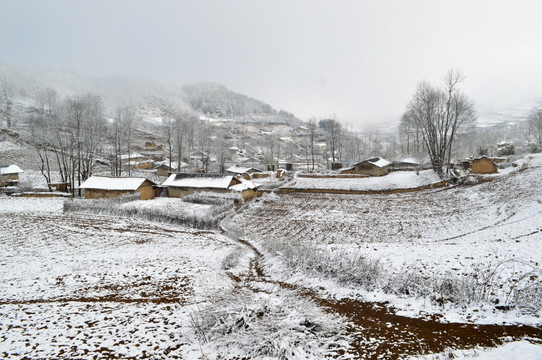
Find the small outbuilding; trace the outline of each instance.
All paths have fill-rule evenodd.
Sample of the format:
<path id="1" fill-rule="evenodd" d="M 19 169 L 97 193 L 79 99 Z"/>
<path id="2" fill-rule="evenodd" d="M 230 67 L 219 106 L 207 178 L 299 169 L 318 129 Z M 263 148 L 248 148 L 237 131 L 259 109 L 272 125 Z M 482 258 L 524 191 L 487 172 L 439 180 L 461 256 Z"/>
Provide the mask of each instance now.
<path id="1" fill-rule="evenodd" d="M 389 167 L 391 163 L 388 161 L 379 157 L 368 159 L 353 165 L 351 168 L 344 170 L 344 173 L 355 174 L 361 174 L 373 176 L 383 176 L 389 174 Z"/>
<path id="2" fill-rule="evenodd" d="M 12 186 L 17 184 L 19 180 L 19 174 L 25 172 L 21 168 L 14 164 L 10 165 L 0 165 L 0 186 Z"/>
<path id="3" fill-rule="evenodd" d="M 168 196 L 180 198 L 198 192 L 208 192 L 223 193 L 238 192 L 244 199 L 248 199 L 257 195 L 257 186 L 250 181 L 246 180 L 241 177 L 236 177 L 232 175 L 212 174 L 173 174 L 161 185 L 168 188 Z"/>
<path id="4" fill-rule="evenodd" d="M 472 160 L 471 171 L 469 171 L 473 174 L 491 174 L 496 173 L 498 172 L 496 163 L 492 159 L 488 159 L 490 158 L 483 156 L 485 157 L 476 158 Z"/>
<path id="5" fill-rule="evenodd" d="M 117 197 L 125 195 L 140 194 L 140 200 L 154 199 L 155 195 L 155 189 L 156 183 L 148 179 L 141 177 L 120 177 L 98 176 L 92 176 L 85 181 L 80 187 L 80 188 L 85 190 L 85 199 L 95 199 Z"/>

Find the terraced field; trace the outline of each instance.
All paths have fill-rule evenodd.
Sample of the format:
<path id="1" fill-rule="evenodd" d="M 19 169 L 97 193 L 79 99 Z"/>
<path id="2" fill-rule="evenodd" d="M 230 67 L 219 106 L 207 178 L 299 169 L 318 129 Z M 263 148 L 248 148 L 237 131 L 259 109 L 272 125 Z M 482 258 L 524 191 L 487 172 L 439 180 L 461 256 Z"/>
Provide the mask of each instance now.
<path id="1" fill-rule="evenodd" d="M 364 194 L 286 193 L 264 197 L 231 219 L 231 226 L 242 230 L 245 237 L 264 253 L 268 270 L 278 279 L 322 286 L 332 294 L 350 294 L 389 302 L 403 314 L 416 317 L 430 314 L 437 315 L 444 320 L 480 323 L 517 323 L 540 324 L 541 286 L 538 279 L 542 274 L 542 196 L 542 156 L 533 155 L 504 170 L 499 175 L 470 180 L 464 185 L 400 194 Z M 495 310 L 495 304 L 512 311 Z M 364 278 L 364 272 L 375 272 Z M 515 305 L 530 308 L 521 310 Z"/>
<path id="2" fill-rule="evenodd" d="M 2 255 L 0 262 L 0 357 L 100 357 L 137 358 L 153 356 L 159 358 L 180 358 L 192 352 L 201 353 L 192 334 L 189 315 L 201 299 L 233 284 L 222 270 L 222 261 L 236 245 L 225 237 L 211 233 L 129 219 L 73 213 L 65 214 L 58 211 L 61 201 L 43 199 L 1 199 L 3 205 L 16 200 L 18 208 L 11 211 L 0 211 L 0 251 Z M 46 201 L 57 211 L 38 211 Z"/>

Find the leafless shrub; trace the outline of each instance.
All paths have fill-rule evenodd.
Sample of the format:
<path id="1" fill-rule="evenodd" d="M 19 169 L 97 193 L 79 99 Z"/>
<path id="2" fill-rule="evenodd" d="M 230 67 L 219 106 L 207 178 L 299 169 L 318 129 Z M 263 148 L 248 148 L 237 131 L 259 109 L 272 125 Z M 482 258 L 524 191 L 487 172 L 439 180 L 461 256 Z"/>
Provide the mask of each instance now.
<path id="1" fill-rule="evenodd" d="M 234 250 L 233 250 L 223 259 L 222 264 L 222 269 L 224 270 L 228 270 L 236 267 L 239 263 L 240 258 L 243 254 L 243 250 L 245 249 L 239 246 L 236 246 Z"/>
<path id="2" fill-rule="evenodd" d="M 413 264 L 393 273 L 385 269 L 379 260 L 339 251 L 332 252 L 293 242 L 290 239 L 261 241 L 261 244 L 270 255 L 278 257 L 290 269 L 312 275 L 330 278 L 341 284 L 359 286 L 367 290 L 380 290 L 390 294 L 410 296 L 416 298 L 426 298 L 436 305 L 444 306 L 448 304 L 463 306 L 483 303 L 497 305 L 503 309 L 515 307 L 526 313 L 537 313 L 542 307 L 542 275 L 540 268 L 516 259 L 509 259 L 492 263 L 480 263 L 460 273 L 450 271 L 443 274 L 430 274 L 425 270 Z"/>
<path id="3" fill-rule="evenodd" d="M 202 193 L 196 193 L 188 195 L 182 198 L 182 201 L 192 203 L 198 204 L 217 205 L 227 205 L 232 206 L 237 203 L 242 203 L 243 199 L 241 195 L 237 193 L 219 193 L 206 192 Z"/>
<path id="4" fill-rule="evenodd" d="M 344 333 L 345 325 L 341 320 L 323 311 L 314 304 L 282 291 L 273 294 L 255 293 L 245 290 L 233 295 L 219 296 L 210 304 L 193 314 L 191 322 L 195 333 L 208 352 L 215 352 L 218 359 L 233 353 L 240 358 L 264 358 L 269 357 L 283 359 L 327 358 L 335 356 L 340 352 L 344 352 L 349 346 Z"/>
<path id="5" fill-rule="evenodd" d="M 463 274 L 450 273 L 430 276 L 424 274 L 419 268 L 414 266 L 403 269 L 393 276 L 389 276 L 389 280 L 383 288 L 384 292 L 417 297 L 428 297 L 433 303 L 443 306 L 447 304 L 454 304 L 460 306 L 482 303 L 490 303 L 504 309 L 515 307 L 519 308 L 521 312 L 533 314 L 539 312 L 542 307 L 542 282 L 538 279 L 542 277 L 542 272 L 538 267 L 516 259 L 509 259 L 495 263 L 478 264 Z"/>
<path id="6" fill-rule="evenodd" d="M 115 198 L 91 200 L 87 199 L 74 199 L 66 200 L 63 205 L 64 212 L 89 212 L 95 214 L 104 214 L 109 215 L 140 218 L 152 221 L 171 223 L 201 229 L 214 229 L 218 228 L 219 220 L 229 212 L 233 211 L 232 205 L 225 203 L 225 204 L 213 206 L 209 212 L 203 215 L 191 214 L 179 214 L 156 208 L 151 209 L 132 207 L 121 207 L 122 204 L 138 200 L 138 195 Z"/>
<path id="7" fill-rule="evenodd" d="M 276 256 L 280 257 L 282 261 L 295 270 L 335 279 L 340 283 L 349 284 L 360 285 L 369 290 L 374 290 L 384 274 L 380 261 L 371 259 L 355 254 L 346 254 L 342 252 L 333 252 L 321 251 L 315 248 L 286 241 L 267 240 L 262 243 L 267 251 Z"/>

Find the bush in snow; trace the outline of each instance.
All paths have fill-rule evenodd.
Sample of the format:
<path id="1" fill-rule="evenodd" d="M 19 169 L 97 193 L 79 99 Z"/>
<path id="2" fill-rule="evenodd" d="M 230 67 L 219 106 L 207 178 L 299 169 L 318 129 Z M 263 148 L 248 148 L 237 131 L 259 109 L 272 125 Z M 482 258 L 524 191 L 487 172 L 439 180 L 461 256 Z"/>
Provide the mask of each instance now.
<path id="1" fill-rule="evenodd" d="M 349 347 L 347 339 L 344 334 L 345 324 L 338 318 L 325 312 L 313 303 L 293 296 L 285 291 L 273 291 L 272 293 L 252 292 L 248 290 L 242 290 L 237 293 L 215 298 L 214 301 L 193 314 L 191 319 L 192 327 L 202 345 L 202 350 L 211 358 L 263 358 L 294 359 L 310 359 L 334 357 L 346 351 Z"/>
<path id="2" fill-rule="evenodd" d="M 231 205 L 244 202 L 241 195 L 237 193 L 221 193 L 205 192 L 200 193 L 194 193 L 186 196 L 181 199 L 185 202 L 200 204 L 217 205 L 224 205 L 226 204 Z"/>
<path id="3" fill-rule="evenodd" d="M 210 210 L 204 214 L 177 213 L 162 209 L 158 207 L 142 208 L 138 207 L 137 202 L 139 198 L 138 194 L 114 198 L 92 200 L 86 199 L 72 199 L 64 201 L 64 212 L 73 212 L 77 211 L 118 216 L 133 217 L 142 218 L 150 221 L 154 221 L 172 223 L 200 229 L 214 229 L 218 228 L 219 220 L 229 212 L 233 210 L 233 205 L 225 200 L 223 204 L 212 206 Z"/>
<path id="4" fill-rule="evenodd" d="M 382 278 L 384 273 L 383 267 L 378 260 L 369 259 L 360 255 L 337 252 L 319 251 L 317 248 L 300 244 L 295 244 L 290 241 L 271 240 L 267 240 L 262 243 L 267 252 L 280 258 L 286 264 L 297 271 L 311 273 L 318 276 L 322 276 L 332 278 L 342 284 L 349 284 L 360 285 L 369 290 L 374 289 Z"/>
<path id="5" fill-rule="evenodd" d="M 483 303 L 495 305 L 503 309 L 515 307 L 526 313 L 537 314 L 542 308 L 542 279 L 542 269 L 513 258 L 495 263 L 481 263 L 470 269 L 466 269 L 462 273 L 450 272 L 439 274 L 431 274 L 415 265 L 408 266 L 393 272 L 384 268 L 378 259 L 372 259 L 356 254 L 339 251 L 326 251 L 318 249 L 318 247 L 299 244 L 287 239 L 261 241 L 262 247 L 271 255 L 279 258 L 281 262 L 291 269 L 312 276 L 328 278 L 347 286 L 359 286 L 368 291 L 379 290 L 385 293 L 427 299 L 435 305 L 442 306 L 453 304 L 460 307 Z"/>
<path id="6" fill-rule="evenodd" d="M 236 246 L 237 247 L 233 250 L 223 259 L 222 264 L 222 269 L 225 270 L 229 270 L 236 267 L 239 263 L 240 259 L 245 253 L 246 247 Z"/>

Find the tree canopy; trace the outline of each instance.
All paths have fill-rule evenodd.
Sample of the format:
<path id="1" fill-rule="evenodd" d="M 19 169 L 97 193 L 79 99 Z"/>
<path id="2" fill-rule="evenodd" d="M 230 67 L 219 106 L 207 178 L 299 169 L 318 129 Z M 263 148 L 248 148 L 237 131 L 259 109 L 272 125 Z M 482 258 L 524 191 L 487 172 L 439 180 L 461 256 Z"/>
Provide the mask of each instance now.
<path id="1" fill-rule="evenodd" d="M 409 126 L 418 129 L 421 133 L 423 142 L 431 160 L 433 169 L 439 176 L 444 177 L 444 167 L 450 163 L 453 143 L 456 136 L 461 131 L 474 125 L 477 117 L 473 101 L 461 92 L 460 85 L 464 79 L 463 74 L 451 69 L 445 77 L 444 85 L 440 87 L 433 86 L 426 81 L 419 82 L 413 97 L 401 119 L 404 127 Z"/>

